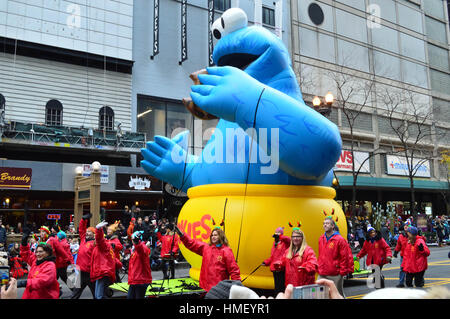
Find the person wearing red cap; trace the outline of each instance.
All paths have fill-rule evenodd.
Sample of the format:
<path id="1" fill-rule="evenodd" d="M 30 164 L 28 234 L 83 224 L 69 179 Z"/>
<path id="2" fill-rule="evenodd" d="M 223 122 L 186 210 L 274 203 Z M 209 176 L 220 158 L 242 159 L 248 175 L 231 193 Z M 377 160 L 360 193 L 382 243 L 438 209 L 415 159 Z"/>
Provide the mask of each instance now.
<path id="1" fill-rule="evenodd" d="M 80 269 L 80 287 L 74 288 L 72 294 L 71 299 L 79 299 L 84 289 L 88 286 L 92 294 L 93 298 L 95 298 L 95 283 L 91 282 L 90 277 L 90 273 L 92 253 L 94 248 L 94 243 L 96 229 L 93 227 L 87 227 L 88 222 L 92 215 L 90 214 L 85 214 L 80 221 L 79 226 L 79 230 L 80 246 L 78 251 L 78 255 L 76 263 Z"/>
<path id="2" fill-rule="evenodd" d="M 176 225 L 175 229 L 185 247 L 202 257 L 202 263 L 200 273 L 199 283 L 200 287 L 206 291 L 209 291 L 213 286 L 217 285 L 220 281 L 228 279 L 241 281 L 239 268 L 235 260 L 232 250 L 228 245 L 228 241 L 223 230 L 217 227 L 212 230 L 210 236 L 210 243 L 192 239 L 188 235 L 183 233 Z"/>
<path id="3" fill-rule="evenodd" d="M 337 230 L 337 226 L 334 220 L 330 216 L 324 219 L 323 226 L 325 232 L 319 239 L 319 250 L 318 267 L 319 279 L 329 279 L 333 281 L 338 289 L 340 294 L 344 296 L 343 283 L 343 279 L 346 274 L 348 274 L 348 251 L 347 246 L 348 244 L 345 239 L 341 236 Z"/>
<path id="4" fill-rule="evenodd" d="M 400 266 L 403 262 L 404 251 L 407 245 L 408 239 L 407 230 L 410 225 L 409 223 L 404 223 L 403 226 L 403 230 L 398 237 L 396 247 L 395 246 L 393 257 L 397 258 L 399 251 L 401 256 L 400 261 Z M 404 285 L 405 279 L 405 274 L 402 267 L 400 267 L 399 280 L 399 284 L 395 287 L 399 288 L 403 288 L 406 286 Z"/>
<path id="5" fill-rule="evenodd" d="M 108 226 L 107 229 L 106 239 L 113 249 L 114 251 L 116 267 L 116 282 L 121 282 L 119 275 L 120 270 L 121 270 L 123 265 L 121 261 L 120 251 L 121 252 L 123 248 L 123 246 L 117 234 L 117 231 L 120 221 L 116 221 L 115 223 Z"/>
<path id="6" fill-rule="evenodd" d="M 315 275 L 318 269 L 318 264 L 315 253 L 311 247 L 307 245 L 306 239 L 304 233 L 299 227 L 294 227 L 292 233 L 290 247 L 285 253 L 281 261 L 281 268 L 285 268 L 285 285 L 291 284 L 295 287 L 305 285 L 314 284 L 315 280 Z"/>
<path id="7" fill-rule="evenodd" d="M 132 234 L 133 250 L 130 259 L 129 263 L 128 280 L 129 288 L 127 298 L 130 299 L 143 299 L 145 295 L 148 285 L 152 283 L 152 279 L 150 263 L 150 255 L 151 251 L 142 240 L 142 231 L 137 231 Z"/>
<path id="8" fill-rule="evenodd" d="M 95 245 L 92 253 L 90 278 L 92 282 L 95 282 L 95 299 L 104 299 L 106 296 L 105 289 L 111 284 L 115 282 L 115 269 L 116 265 L 114 252 L 111 246 L 105 238 L 103 229 L 108 223 L 104 221 L 96 225 L 95 241 Z"/>
<path id="9" fill-rule="evenodd" d="M 274 238 L 274 242 L 271 249 L 271 254 L 269 258 L 263 261 L 263 266 L 270 266 L 270 269 L 273 275 L 275 292 L 277 294 L 280 292 L 284 292 L 285 288 L 285 271 L 279 267 L 281 264 L 284 254 L 291 244 L 291 240 L 288 236 L 284 236 L 284 230 L 282 227 L 278 227 L 272 237 Z"/>
<path id="10" fill-rule="evenodd" d="M 428 266 L 427 258 L 430 254 L 430 251 L 425 242 L 422 236 L 418 236 L 418 228 L 412 226 L 407 229 L 408 241 L 404 253 L 402 267 L 406 275 L 405 282 L 407 287 L 413 287 L 413 280 L 416 287 L 424 287 L 424 274 Z"/>

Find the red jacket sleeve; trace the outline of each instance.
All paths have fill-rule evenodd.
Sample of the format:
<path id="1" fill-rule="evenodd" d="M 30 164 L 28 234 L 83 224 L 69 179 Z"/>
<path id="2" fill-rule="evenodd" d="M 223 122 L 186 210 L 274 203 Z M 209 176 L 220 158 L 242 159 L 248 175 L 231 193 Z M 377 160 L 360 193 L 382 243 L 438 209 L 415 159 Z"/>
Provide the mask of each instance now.
<path id="1" fill-rule="evenodd" d="M 70 253 L 70 246 L 65 248 L 61 242 L 56 238 L 58 237 L 51 237 L 48 241 L 48 242 L 52 247 L 55 253 L 58 255 L 63 257 L 63 260 L 70 261 L 72 264 L 73 262 L 73 257 Z"/>
<path id="2" fill-rule="evenodd" d="M 347 275 L 348 266 L 348 262 L 347 243 L 343 237 L 339 245 L 339 253 L 340 259 L 339 263 L 340 267 L 340 275 L 343 276 Z"/>
<path id="3" fill-rule="evenodd" d="M 401 252 L 402 248 L 402 241 L 400 235 L 398 239 L 397 238 L 397 243 L 395 249 L 395 251 L 400 252 Z"/>
<path id="4" fill-rule="evenodd" d="M 420 239 L 419 244 L 419 246 L 421 242 L 422 243 L 424 247 L 424 250 L 423 251 L 419 251 L 419 253 L 427 257 L 430 255 L 430 251 L 425 242 L 423 239 Z"/>
<path id="5" fill-rule="evenodd" d="M 20 255 L 24 262 L 31 266 L 34 262 L 35 262 L 36 258 L 35 254 L 31 252 L 30 247 L 29 245 L 23 246 L 21 244 L 20 249 Z"/>
<path id="6" fill-rule="evenodd" d="M 286 246 L 287 247 L 291 246 L 290 245 L 291 240 L 290 237 L 282 235 L 281 234 L 280 239 Z"/>
<path id="7" fill-rule="evenodd" d="M 381 239 L 382 245 L 384 250 L 386 254 L 386 257 L 392 257 L 392 252 L 390 247 L 382 237 Z"/>
<path id="8" fill-rule="evenodd" d="M 179 249 L 179 243 L 180 239 L 178 235 L 175 235 L 173 239 L 174 239 L 174 241 L 172 247 L 172 252 L 175 254 L 177 254 Z"/>
<path id="9" fill-rule="evenodd" d="M 205 247 L 209 246 L 208 244 L 202 241 L 191 239 L 188 235 L 184 234 L 181 238 L 182 243 L 184 244 L 186 248 L 197 254 L 201 256 L 203 256 L 203 252 Z"/>
<path id="10" fill-rule="evenodd" d="M 81 219 L 79 225 L 79 239 L 80 243 L 85 240 L 86 233 L 88 220 Z"/>
<path id="11" fill-rule="evenodd" d="M 140 258 L 145 259 L 149 257 L 150 253 L 150 249 L 146 246 L 144 242 L 141 241 L 139 244 L 134 246 L 136 251 L 136 252 Z"/>
<path id="12" fill-rule="evenodd" d="M 365 256 L 366 254 L 367 256 L 367 241 L 364 241 L 363 247 L 362 248 L 358 254 L 357 253 L 357 258 L 359 259 Z"/>
<path id="13" fill-rule="evenodd" d="M 103 229 L 99 228 L 101 229 L 96 229 L 96 233 L 95 238 L 96 244 L 99 248 L 101 251 L 106 252 L 110 250 L 111 246 L 109 245 L 108 244 L 104 236 L 104 234 Z"/>
<path id="14" fill-rule="evenodd" d="M 226 263 L 227 271 L 230 275 L 231 280 L 241 280 L 240 274 L 240 270 L 235 260 L 234 255 L 230 247 L 229 249 L 227 249 L 225 253 L 226 259 Z"/>
<path id="15" fill-rule="evenodd" d="M 303 261 L 302 265 L 308 273 L 314 273 L 318 271 L 318 262 L 314 252 L 313 249 L 312 249 L 308 247 L 304 252 L 303 255 Z"/>

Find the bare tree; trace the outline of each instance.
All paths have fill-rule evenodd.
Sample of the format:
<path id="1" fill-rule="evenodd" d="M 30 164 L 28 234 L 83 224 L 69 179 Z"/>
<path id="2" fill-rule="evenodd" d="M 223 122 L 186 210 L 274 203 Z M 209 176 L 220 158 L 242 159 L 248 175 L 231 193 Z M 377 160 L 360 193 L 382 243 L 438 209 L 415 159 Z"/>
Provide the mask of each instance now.
<path id="1" fill-rule="evenodd" d="M 385 115 L 388 117 L 389 125 L 396 140 L 391 141 L 392 146 L 404 157 L 407 163 L 406 169 L 410 184 L 410 201 L 411 213 L 415 219 L 417 212 L 414 179 L 417 173 L 424 163 L 433 159 L 433 153 L 434 147 L 432 143 L 432 136 L 437 134 L 433 133 L 431 125 L 433 113 L 431 108 L 425 103 L 420 102 L 419 95 L 406 88 L 395 90 L 389 87 L 385 87 L 378 92 L 379 101 L 382 102 L 386 110 Z"/>
<path id="2" fill-rule="evenodd" d="M 355 164 L 355 151 L 356 145 L 359 140 L 355 133 L 355 127 L 365 109 L 370 108 L 375 87 L 375 78 L 371 75 L 368 79 L 363 79 L 357 76 L 355 72 L 350 71 L 343 66 L 339 66 L 337 70 L 328 73 L 328 77 L 336 90 L 337 95 L 334 105 L 336 108 L 341 110 L 342 117 L 342 121 L 349 129 L 349 135 L 346 137 L 350 139 L 350 150 L 352 157 L 352 197 L 351 206 L 353 215 L 356 208 L 357 183 L 358 177 L 361 172 L 364 165 L 371 157 L 380 153 L 380 149 L 375 149 L 370 152 L 368 157 L 361 163 Z"/>

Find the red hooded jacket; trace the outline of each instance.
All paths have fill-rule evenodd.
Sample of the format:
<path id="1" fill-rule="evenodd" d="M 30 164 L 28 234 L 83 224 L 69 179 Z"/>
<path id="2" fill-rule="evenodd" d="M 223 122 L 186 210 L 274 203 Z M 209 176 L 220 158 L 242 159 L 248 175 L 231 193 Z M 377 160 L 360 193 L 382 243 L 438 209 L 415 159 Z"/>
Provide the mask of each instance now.
<path id="1" fill-rule="evenodd" d="M 30 251 L 29 245 L 25 246 L 20 246 L 20 254 L 23 260 L 31 267 L 28 274 L 27 283 L 26 288 L 22 296 L 22 299 L 59 299 L 59 284 L 57 280 L 56 267 L 55 263 L 52 261 L 45 261 L 36 265 L 36 255 Z"/>
<path id="2" fill-rule="evenodd" d="M 427 261 L 427 257 L 430 255 L 430 251 L 422 237 L 418 236 L 413 244 L 408 241 L 404 251 L 402 266 L 404 272 L 411 273 L 418 273 L 426 270 L 428 265 Z M 421 243 L 424 248 L 421 252 L 418 247 Z"/>
<path id="3" fill-rule="evenodd" d="M 279 242 L 277 243 L 274 242 L 272 246 L 271 253 L 270 257 L 267 259 L 263 261 L 266 266 L 270 266 L 270 270 L 273 272 L 276 271 L 275 265 L 281 263 L 282 263 L 283 258 L 287 249 L 289 248 L 290 244 L 290 239 L 288 236 L 280 235 Z"/>
<path id="4" fill-rule="evenodd" d="M 186 247 L 186 248 L 203 257 L 200 273 L 199 284 L 202 289 L 209 291 L 213 286 L 217 285 L 220 281 L 229 279 L 234 280 L 241 280 L 239 268 L 235 260 L 232 250 L 228 246 L 222 245 L 218 247 L 215 245 L 211 245 L 202 241 L 192 239 L 186 234 L 180 238 L 182 242 Z"/>
<path id="5" fill-rule="evenodd" d="M 157 237 L 159 241 L 160 239 L 161 245 L 161 252 L 160 254 L 161 258 L 170 257 L 170 252 L 173 252 L 175 256 L 176 255 L 178 254 L 179 247 L 179 243 L 180 239 L 178 235 L 175 234 L 175 236 L 171 235 L 163 235 L 162 236 L 160 232 L 157 232 Z"/>
<path id="6" fill-rule="evenodd" d="M 131 255 L 129 263 L 128 280 L 128 285 L 144 284 L 148 284 L 152 283 L 152 277 L 150 263 L 150 250 L 142 240 L 140 243 L 134 246 L 134 250 Z"/>
<path id="7" fill-rule="evenodd" d="M 61 268 L 65 268 L 69 265 L 74 263 L 73 256 L 70 250 L 70 246 L 66 239 L 59 240 L 58 237 L 54 236 L 48 239 L 47 243 L 51 245 L 53 249 L 54 254 L 56 258 L 56 267 L 57 269 Z"/>
<path id="8" fill-rule="evenodd" d="M 392 257 L 392 253 L 390 247 L 382 237 L 377 234 L 372 243 L 370 239 L 364 241 L 363 247 L 357 255 L 357 258 L 361 258 L 367 255 L 366 262 L 367 266 L 374 264 L 381 266 L 388 263 L 387 257 Z"/>
<path id="9" fill-rule="evenodd" d="M 95 242 L 95 246 L 92 253 L 90 277 L 91 281 L 95 281 L 101 278 L 106 277 L 110 277 L 111 282 L 115 282 L 115 269 L 116 265 L 114 252 L 110 244 L 106 240 L 102 229 L 96 229 Z"/>
<path id="10" fill-rule="evenodd" d="M 290 260 L 287 256 L 290 250 L 286 250 L 286 251 L 282 259 L 281 267 L 285 269 L 285 285 L 292 284 L 294 287 L 299 286 L 313 284 L 315 281 L 315 274 L 318 269 L 318 263 L 314 252 L 312 248 L 307 245 L 301 258 L 299 256 L 297 252 Z M 299 269 L 299 267 L 304 267 L 304 269 Z"/>
<path id="11" fill-rule="evenodd" d="M 353 274 L 354 270 L 354 262 L 353 253 L 351 248 L 347 241 L 346 240 L 347 246 L 347 274 Z"/>
<path id="12" fill-rule="evenodd" d="M 348 272 L 349 267 L 348 262 L 348 252 L 347 247 L 348 243 L 346 241 L 342 236 L 335 232 L 327 241 L 326 235 L 324 233 L 319 239 L 319 248 L 318 271 L 319 275 L 326 276 L 336 276 L 338 275 L 345 276 Z"/>
<path id="13" fill-rule="evenodd" d="M 88 220 L 82 220 L 80 221 L 79 228 L 80 245 L 79 249 L 76 264 L 79 266 L 81 271 L 86 272 L 90 272 L 92 252 L 93 252 L 95 241 L 93 240 L 86 241 L 86 233 Z"/>

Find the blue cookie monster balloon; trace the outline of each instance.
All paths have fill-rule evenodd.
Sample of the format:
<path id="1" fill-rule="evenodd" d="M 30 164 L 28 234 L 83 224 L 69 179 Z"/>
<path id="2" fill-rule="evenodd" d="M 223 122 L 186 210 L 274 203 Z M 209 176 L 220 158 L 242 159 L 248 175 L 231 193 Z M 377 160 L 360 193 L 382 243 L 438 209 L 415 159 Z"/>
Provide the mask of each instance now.
<path id="1" fill-rule="evenodd" d="M 189 199 L 180 212 L 177 225 L 188 235 L 197 240 L 208 241 L 216 221 L 223 221 L 222 225 L 240 269 L 241 277 L 249 287 L 273 289 L 273 278 L 269 267 L 260 267 L 261 261 L 269 257 L 274 229 L 293 223 L 300 222 L 308 244 L 318 253 L 318 240 L 323 231 L 322 225 L 325 215 L 331 214 L 338 225 L 341 235 L 346 237 L 345 217 L 338 203 L 333 200 L 336 193 L 330 186 L 333 178 L 332 168 L 340 156 L 342 143 L 337 126 L 304 103 L 290 60 L 288 52 L 281 40 L 269 31 L 259 26 L 247 27 L 247 17 L 241 9 L 233 8 L 226 11 L 213 25 L 213 34 L 218 40 L 213 53 L 213 60 L 217 66 L 207 68 L 207 74 L 199 74 L 198 78 L 201 84 L 192 86 L 190 95 L 194 103 L 203 110 L 219 118 L 218 123 L 211 137 L 200 154 L 194 155 L 187 152 L 188 131 L 183 132 L 170 139 L 159 135 L 142 150 L 144 159 L 140 164 L 149 174 L 188 192 Z M 181 253 L 191 265 L 190 276 L 198 280 L 203 258 L 180 245 Z"/>

